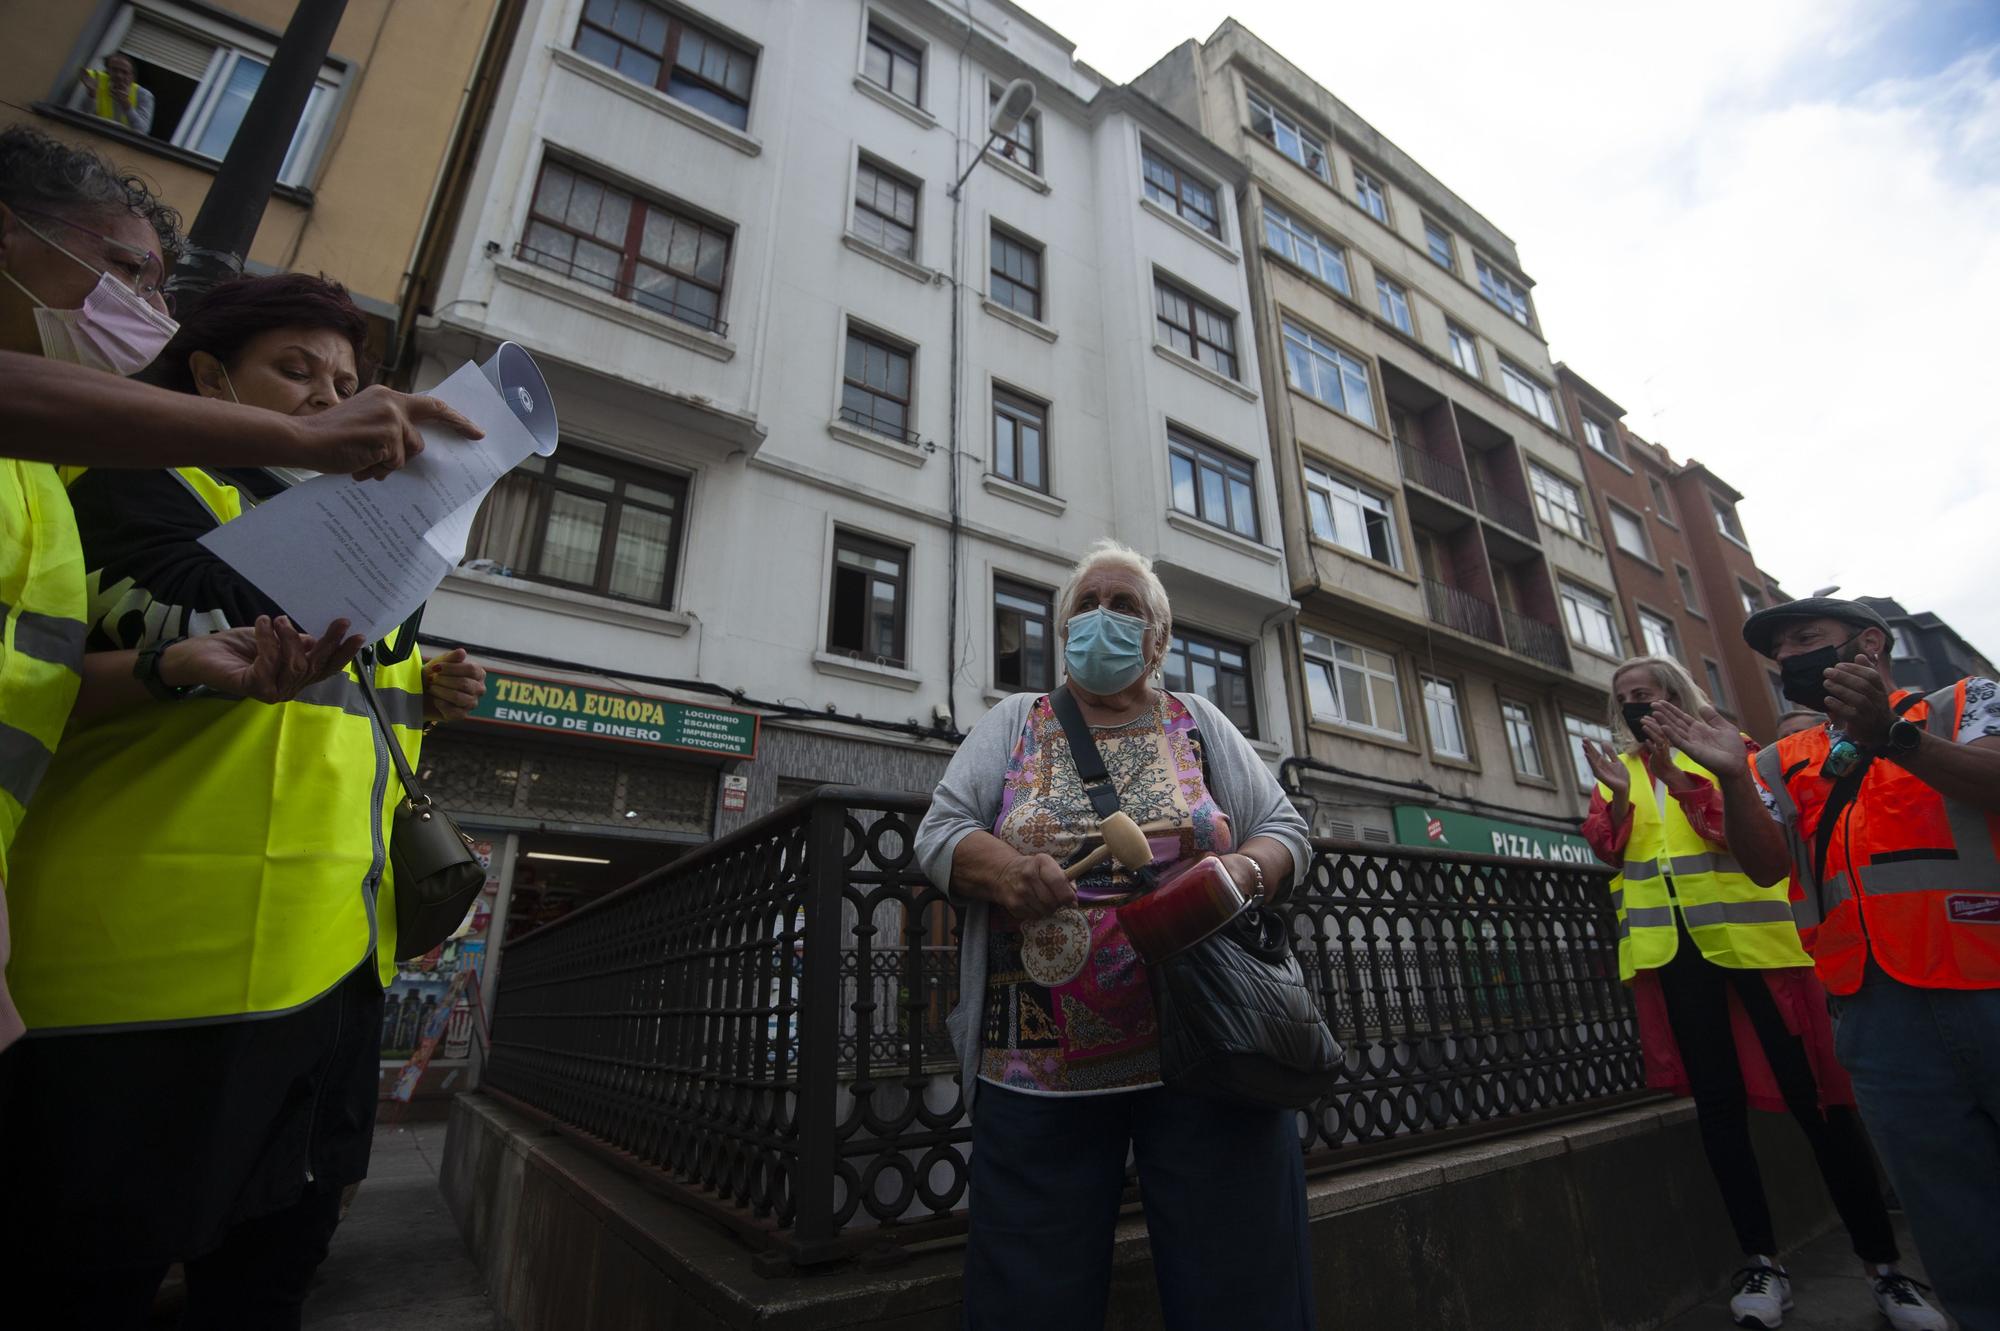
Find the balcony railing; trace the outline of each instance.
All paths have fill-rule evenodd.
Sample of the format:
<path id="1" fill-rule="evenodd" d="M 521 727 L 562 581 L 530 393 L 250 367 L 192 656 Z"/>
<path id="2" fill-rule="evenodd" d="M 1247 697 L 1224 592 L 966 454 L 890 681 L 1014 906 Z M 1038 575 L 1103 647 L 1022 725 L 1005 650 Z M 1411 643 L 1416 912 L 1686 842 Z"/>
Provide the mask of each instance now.
<path id="1" fill-rule="evenodd" d="M 1407 444 L 1397 444 L 1398 454 L 1405 479 L 1470 508 L 1473 504 L 1468 477 L 1462 470 L 1447 460 Z"/>
<path id="2" fill-rule="evenodd" d="M 1504 643 L 1496 604 L 1426 576 L 1424 583 L 1429 617 L 1435 623 L 1499 644 Z"/>
<path id="3" fill-rule="evenodd" d="M 1477 506 L 1480 512 L 1530 540 L 1537 539 L 1538 535 L 1534 514 L 1528 504 L 1505 493 L 1483 480 L 1474 480 L 1472 484 L 1477 496 Z"/>
<path id="4" fill-rule="evenodd" d="M 915 1242 L 963 1231 L 970 1131 L 944 1020 L 960 997 L 954 957 L 959 909 L 920 873 L 912 837 L 928 803 L 923 797 L 827 786 L 513 942 L 499 973 L 486 1087 L 630 1174 L 798 1264 L 840 1258 L 871 1244 Z M 1313 1170 L 1604 1107 L 1643 1085 L 1633 1008 L 1617 974 L 1615 922 L 1604 871 L 1594 866 L 1320 840 L 1303 885 L 1286 904 L 1298 957 L 1348 1058 L 1340 1086 L 1298 1120 Z"/>
<path id="5" fill-rule="evenodd" d="M 1506 645 L 1516 652 L 1558 670 L 1570 670 L 1570 660 L 1563 634 L 1556 626 L 1524 616 L 1502 607 L 1500 612 L 1505 629 Z"/>
<path id="6" fill-rule="evenodd" d="M 629 281 L 576 262 L 573 258 L 544 251 L 522 242 L 515 246 L 514 257 L 594 287 L 612 297 L 630 302 L 646 310 L 667 316 L 720 336 L 726 336 L 728 325 L 712 310 L 684 303 L 661 291 L 642 288 Z"/>

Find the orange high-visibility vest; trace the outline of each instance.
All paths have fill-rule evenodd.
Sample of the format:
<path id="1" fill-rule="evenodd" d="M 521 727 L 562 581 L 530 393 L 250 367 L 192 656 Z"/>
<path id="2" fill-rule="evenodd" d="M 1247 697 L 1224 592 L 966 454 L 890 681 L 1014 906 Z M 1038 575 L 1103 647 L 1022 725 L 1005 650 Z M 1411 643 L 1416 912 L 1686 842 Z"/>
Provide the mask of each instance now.
<path id="1" fill-rule="evenodd" d="M 1833 783 L 1820 774 L 1831 744 L 1824 726 L 1780 740 L 1757 755 L 1755 771 L 1787 820 L 1796 877 L 1804 896 L 1793 904 L 1802 935 L 1810 938 L 1818 975 L 1829 992 L 1845 996 L 1858 990 L 1870 955 L 1889 976 L 1911 986 L 1946 989 L 2000 988 L 2000 817 L 1949 799 L 1885 756 L 1872 761 L 1853 799 L 1836 816 L 1821 881 L 1815 874 L 1816 835 Z M 1946 743 L 1955 742 L 1966 703 L 1966 679 L 1902 709 L 1902 716 Z M 1910 691 L 1897 691 L 1891 701 L 1900 704 Z"/>

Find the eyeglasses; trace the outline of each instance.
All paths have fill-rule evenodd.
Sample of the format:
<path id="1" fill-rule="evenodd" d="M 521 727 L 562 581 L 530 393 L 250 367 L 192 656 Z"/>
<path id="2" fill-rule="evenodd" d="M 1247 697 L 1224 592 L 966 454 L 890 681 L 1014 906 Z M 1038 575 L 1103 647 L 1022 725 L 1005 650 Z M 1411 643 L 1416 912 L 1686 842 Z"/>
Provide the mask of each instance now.
<path id="1" fill-rule="evenodd" d="M 115 275 L 143 299 L 158 301 L 171 312 L 172 298 L 165 288 L 164 262 L 159 255 L 151 251 L 132 246 L 52 212 L 34 209 L 16 208 L 17 213 L 51 221 L 99 241 L 104 247 Z"/>

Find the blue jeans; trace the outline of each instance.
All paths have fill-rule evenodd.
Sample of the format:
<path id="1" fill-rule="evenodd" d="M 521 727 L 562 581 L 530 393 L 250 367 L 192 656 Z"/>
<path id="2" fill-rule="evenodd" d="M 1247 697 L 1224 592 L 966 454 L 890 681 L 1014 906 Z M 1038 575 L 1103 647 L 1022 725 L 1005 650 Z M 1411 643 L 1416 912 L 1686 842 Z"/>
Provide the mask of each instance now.
<path id="1" fill-rule="evenodd" d="M 1303 1166 L 1295 1112 L 1231 1106 L 1165 1089 L 1066 1097 L 1029 1096 L 988 1083 L 980 1085 L 973 1113 L 969 1239 L 965 1266 L 962 1326 L 970 1331 L 1101 1331 L 1105 1324 L 1114 1231 L 1124 1183 L 1128 1144 L 1136 1156 L 1160 1302 L 1167 1331 L 1312 1331 L 1314 1320 Z"/>
<path id="2" fill-rule="evenodd" d="M 1895 981 L 1871 964 L 1859 992 L 1840 1001 L 1835 1051 L 1852 1078 L 1862 1116 L 1901 1201 L 1926 1270 L 1945 1306 L 1965 1331 L 2000 1331 L 2000 990 L 1918 989 Z"/>

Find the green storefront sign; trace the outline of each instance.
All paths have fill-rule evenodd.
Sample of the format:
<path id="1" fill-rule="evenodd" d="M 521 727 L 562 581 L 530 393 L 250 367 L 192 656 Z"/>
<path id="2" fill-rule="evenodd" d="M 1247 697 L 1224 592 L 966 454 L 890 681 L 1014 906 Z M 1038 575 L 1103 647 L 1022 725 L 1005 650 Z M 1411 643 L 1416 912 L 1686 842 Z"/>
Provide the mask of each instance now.
<path id="1" fill-rule="evenodd" d="M 741 759 L 755 758 L 759 719 L 754 713 L 685 704 L 641 695 L 488 670 L 486 691 L 470 719 L 557 733 L 686 750 Z"/>
<path id="2" fill-rule="evenodd" d="M 1583 864 L 1598 863 L 1586 842 L 1580 836 L 1518 823 L 1425 806 L 1399 805 L 1393 809 L 1397 839 L 1402 844 L 1523 858 Z"/>

